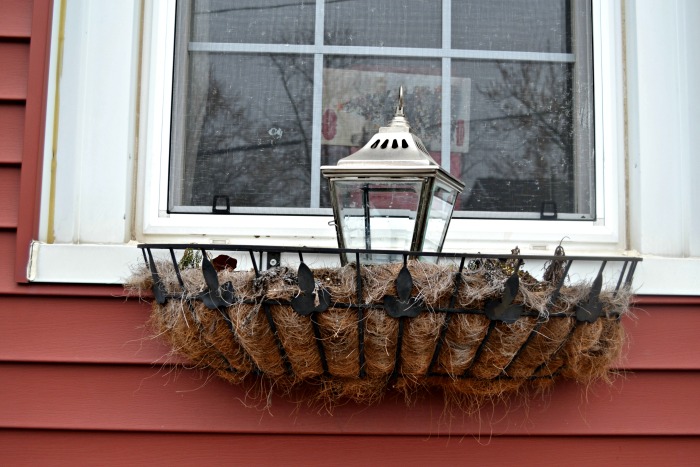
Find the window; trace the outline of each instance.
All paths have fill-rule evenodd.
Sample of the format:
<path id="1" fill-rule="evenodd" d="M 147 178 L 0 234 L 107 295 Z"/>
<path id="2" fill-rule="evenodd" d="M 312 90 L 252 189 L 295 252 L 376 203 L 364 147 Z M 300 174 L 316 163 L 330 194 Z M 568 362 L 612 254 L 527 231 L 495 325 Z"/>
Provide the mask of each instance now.
<path id="1" fill-rule="evenodd" d="M 552 218 L 593 221 L 597 215 L 593 112 L 592 12 L 590 2 L 581 0 L 415 0 L 397 3 L 389 0 L 281 0 L 257 1 L 179 0 L 175 20 L 174 77 L 169 163 L 167 181 L 167 214 L 227 212 L 247 214 L 330 215 L 328 191 L 318 169 L 352 153 L 392 117 L 399 85 L 406 87 L 407 116 L 415 132 L 423 139 L 434 158 L 468 185 L 457 204 L 456 217 L 522 219 Z"/>

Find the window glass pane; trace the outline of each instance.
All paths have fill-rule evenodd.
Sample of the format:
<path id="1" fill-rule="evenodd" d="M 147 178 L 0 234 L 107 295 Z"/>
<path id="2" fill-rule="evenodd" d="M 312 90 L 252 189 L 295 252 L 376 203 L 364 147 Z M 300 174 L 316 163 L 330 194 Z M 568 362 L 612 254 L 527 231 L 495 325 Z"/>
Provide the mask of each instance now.
<path id="1" fill-rule="evenodd" d="M 192 42 L 252 43 L 311 44 L 313 40 L 315 5 L 313 1 L 295 0 L 268 0 L 264 2 L 257 0 L 238 0 L 234 2 L 227 0 L 194 0 L 192 10 Z"/>
<path id="2" fill-rule="evenodd" d="M 327 2 L 325 8 L 324 43 L 329 45 L 434 48 L 441 46 L 441 3 L 434 0 L 345 0 Z"/>
<path id="3" fill-rule="evenodd" d="M 188 206 L 202 207 L 209 213 L 215 196 L 228 196 L 233 207 L 274 207 L 278 206 L 309 207 L 311 133 L 313 60 L 308 56 L 286 55 L 216 54 L 198 53 L 191 56 L 187 90 L 186 111 L 181 115 L 184 134 L 173 131 L 173 146 L 182 145 L 181 157 L 171 159 L 171 186 L 170 209 L 177 212 Z"/>
<path id="4" fill-rule="evenodd" d="M 593 170 L 593 155 L 590 151 L 575 158 L 574 143 L 574 124 L 573 65 L 568 63 L 469 61 L 452 61 L 453 75 L 472 78 L 472 94 L 468 153 L 463 154 L 458 173 L 453 173 L 467 184 L 456 209 L 465 211 L 540 212 L 543 203 L 555 203 L 558 211 L 564 213 L 578 213 L 589 219 L 594 208 L 592 204 L 592 188 L 589 177 Z M 579 127 L 575 130 L 591 133 L 591 129 Z"/>
<path id="5" fill-rule="evenodd" d="M 356 181 L 336 181 L 335 191 L 340 212 L 341 225 L 346 248 L 410 250 L 423 180 L 416 180 L 408 182 L 383 181 L 373 181 L 361 184 Z M 364 260 L 377 261 L 399 260 L 400 255 L 375 255 Z"/>
<path id="6" fill-rule="evenodd" d="M 557 0 L 452 0 L 449 27 L 453 51 L 442 49 L 442 1 L 330 0 L 323 7 L 323 41 L 314 37 L 315 3 L 301 0 L 277 0 L 230 2 L 214 0 L 178 1 L 168 209 L 172 212 L 212 212 L 213 199 L 228 197 L 233 212 L 327 214 L 331 205 L 327 185 L 320 175 L 320 165 L 331 165 L 362 147 L 379 128 L 389 123 L 395 111 L 398 87 L 404 85 L 406 117 L 433 157 L 467 185 L 455 204 L 456 217 L 538 218 L 543 207 L 565 219 L 595 219 L 595 184 L 590 1 Z M 415 57 L 396 57 L 395 47 L 403 48 L 401 55 L 415 47 Z M 450 91 L 444 92 L 444 70 L 450 70 Z M 479 59 L 462 50 L 480 50 Z M 443 108 L 443 95 L 449 95 L 450 103 Z M 443 130 L 451 141 L 443 142 Z"/>
<path id="7" fill-rule="evenodd" d="M 437 252 L 441 246 L 445 237 L 456 199 L 456 190 L 447 186 L 437 182 L 433 188 L 427 219 L 425 234 L 422 251 Z"/>
<path id="8" fill-rule="evenodd" d="M 567 53 L 571 51 L 569 2 L 558 0 L 452 0 L 452 48 L 463 49 Z"/>

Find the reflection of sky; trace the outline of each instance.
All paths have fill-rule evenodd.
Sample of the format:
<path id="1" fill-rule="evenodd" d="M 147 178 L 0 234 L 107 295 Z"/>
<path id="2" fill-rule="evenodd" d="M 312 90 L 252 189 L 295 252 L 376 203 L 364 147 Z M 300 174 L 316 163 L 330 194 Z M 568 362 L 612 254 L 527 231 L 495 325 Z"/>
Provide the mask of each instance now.
<path id="1" fill-rule="evenodd" d="M 276 44 L 312 44 L 314 27 L 315 6 L 313 1 L 274 0 L 238 0 L 234 2 L 227 0 L 201 0 L 195 2 L 192 40 L 196 42 L 220 42 Z"/>
<path id="2" fill-rule="evenodd" d="M 559 0 L 452 0 L 451 5 L 451 39 L 453 48 L 504 51 L 568 52 L 567 2 Z M 442 45 L 441 3 L 433 0 L 330 0 L 325 3 L 324 44 L 329 45 L 438 48 Z M 193 41 L 210 42 L 312 44 L 314 35 L 315 2 L 286 0 L 239 0 L 232 6 L 229 0 L 194 1 Z"/>

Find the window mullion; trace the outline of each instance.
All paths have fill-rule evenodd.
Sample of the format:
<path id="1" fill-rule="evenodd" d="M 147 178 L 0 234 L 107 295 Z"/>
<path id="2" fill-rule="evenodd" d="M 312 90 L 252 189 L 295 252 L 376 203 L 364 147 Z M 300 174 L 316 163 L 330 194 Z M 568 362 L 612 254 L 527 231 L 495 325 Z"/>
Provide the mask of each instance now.
<path id="1" fill-rule="evenodd" d="M 317 52 L 314 55 L 313 91 L 312 127 L 311 170 L 310 179 L 311 183 L 310 190 L 310 208 L 319 208 L 320 204 L 320 193 L 321 177 L 320 173 L 321 157 L 321 143 L 323 80 L 324 55 L 318 51 L 322 50 L 323 44 L 325 5 L 323 1 L 317 1 L 315 13 L 315 36 L 314 41 Z"/>
<path id="2" fill-rule="evenodd" d="M 448 54 L 451 47 L 451 0 L 443 0 L 442 9 L 442 45 L 443 53 L 442 64 L 441 117 L 441 164 L 446 171 L 450 172 L 451 166 L 451 156 L 450 158 L 451 147 L 451 60 Z"/>

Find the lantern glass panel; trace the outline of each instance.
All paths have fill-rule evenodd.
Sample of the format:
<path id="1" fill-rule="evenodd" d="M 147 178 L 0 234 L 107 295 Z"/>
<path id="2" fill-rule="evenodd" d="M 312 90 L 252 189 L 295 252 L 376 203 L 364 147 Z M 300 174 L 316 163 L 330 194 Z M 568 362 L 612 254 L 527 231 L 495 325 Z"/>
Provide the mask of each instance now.
<path id="1" fill-rule="evenodd" d="M 422 251 L 431 252 L 437 252 L 441 251 L 444 240 L 458 193 L 457 190 L 437 181 L 433 188 L 427 217 L 427 221 Z"/>
<path id="2" fill-rule="evenodd" d="M 423 180 L 396 181 L 395 180 L 338 180 L 334 182 L 342 234 L 346 248 L 375 249 L 410 250 L 414 231 L 421 191 L 423 184 Z M 375 255 L 364 260 L 379 262 L 395 260 L 394 255 Z"/>

